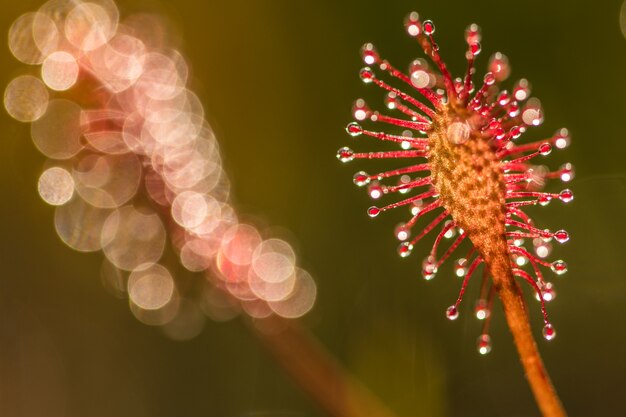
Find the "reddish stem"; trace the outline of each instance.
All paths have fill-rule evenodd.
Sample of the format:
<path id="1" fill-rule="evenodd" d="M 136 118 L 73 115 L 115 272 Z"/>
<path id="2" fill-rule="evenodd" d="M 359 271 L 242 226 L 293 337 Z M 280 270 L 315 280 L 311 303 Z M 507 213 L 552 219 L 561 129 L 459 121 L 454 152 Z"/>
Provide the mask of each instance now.
<path id="1" fill-rule="evenodd" d="M 528 316 L 520 289 L 512 274 L 510 259 L 504 253 L 503 256 L 494 256 L 487 263 L 497 292 L 502 302 L 507 322 L 511 332 L 530 386 L 543 417 L 566 417 L 566 413 L 556 392 L 541 358 L 531 331 Z"/>
<path id="2" fill-rule="evenodd" d="M 294 320 L 286 320 L 276 316 L 270 316 L 269 318 L 248 322 L 261 342 L 275 358 L 282 367 L 319 406 L 332 416 L 339 417 L 395 417 L 394 413 L 390 410 L 372 393 L 351 375 L 314 337 Z"/>

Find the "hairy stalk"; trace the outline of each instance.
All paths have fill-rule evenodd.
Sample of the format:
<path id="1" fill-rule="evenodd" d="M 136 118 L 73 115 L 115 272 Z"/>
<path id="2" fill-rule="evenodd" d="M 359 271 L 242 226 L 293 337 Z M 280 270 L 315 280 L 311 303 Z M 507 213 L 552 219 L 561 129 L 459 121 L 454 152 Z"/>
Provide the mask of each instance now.
<path id="1" fill-rule="evenodd" d="M 394 413 L 390 410 L 371 392 L 352 376 L 321 344 L 313 335 L 295 321 L 291 320 L 286 320 L 276 316 L 271 316 L 265 319 L 255 321 L 246 320 L 247 324 L 253 329 L 256 335 L 269 352 L 273 355 L 277 362 L 316 403 L 330 415 L 336 417 L 395 417 Z"/>
<path id="2" fill-rule="evenodd" d="M 553 385 L 539 353 L 530 328 L 528 316 L 519 286 L 513 277 L 508 256 L 496 256 L 487 264 L 493 278 L 493 282 L 504 308 L 505 316 L 516 346 L 530 386 L 542 415 L 546 417 L 565 417 L 566 413 Z"/>

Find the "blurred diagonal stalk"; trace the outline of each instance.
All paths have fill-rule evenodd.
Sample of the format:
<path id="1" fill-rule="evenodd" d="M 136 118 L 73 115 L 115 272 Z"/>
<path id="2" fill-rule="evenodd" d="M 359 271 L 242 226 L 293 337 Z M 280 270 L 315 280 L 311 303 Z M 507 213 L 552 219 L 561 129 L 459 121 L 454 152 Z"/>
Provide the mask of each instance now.
<path id="1" fill-rule="evenodd" d="M 264 319 L 256 320 L 246 319 L 247 324 L 276 361 L 309 396 L 324 410 L 331 416 L 340 417 L 396 417 L 394 413 L 378 398 L 345 369 L 331 353 L 305 328 L 295 320 L 287 320 L 274 315 Z"/>

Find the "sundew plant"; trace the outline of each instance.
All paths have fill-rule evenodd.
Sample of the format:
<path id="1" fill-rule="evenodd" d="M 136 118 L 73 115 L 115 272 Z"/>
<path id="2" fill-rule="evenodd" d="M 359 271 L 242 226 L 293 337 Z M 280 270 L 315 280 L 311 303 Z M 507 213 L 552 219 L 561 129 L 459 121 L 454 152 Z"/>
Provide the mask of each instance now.
<path id="1" fill-rule="evenodd" d="M 392 209 L 403 209 L 410 212 L 409 220 L 396 226 L 395 233 L 400 242 L 398 252 L 401 257 L 409 257 L 416 243 L 432 232 L 435 236 L 433 247 L 421 263 L 421 273 L 425 280 L 433 279 L 441 265 L 466 241 L 471 242 L 469 250 L 455 262 L 455 274 L 463 279 L 457 299 L 444 313 L 449 320 L 457 320 L 465 289 L 481 264 L 483 268 L 480 296 L 475 309 L 476 318 L 485 321 L 476 345 L 480 354 L 488 354 L 492 348 L 489 326 L 495 295 L 499 297 L 528 379 L 543 416 L 565 416 L 564 411 L 537 350 L 519 282 L 529 284 L 540 303 L 543 319 L 543 338 L 553 340 L 557 333 L 549 320 L 545 304 L 554 298 L 553 284 L 545 278 L 542 269 L 558 276 L 568 272 L 564 260 L 546 261 L 552 242 L 563 244 L 569 240 L 569 234 L 561 229 L 554 231 L 539 226 L 523 211 L 524 207 L 536 205 L 545 206 L 555 199 L 567 204 L 574 199 L 572 191 L 566 188 L 558 194 L 540 191 L 549 179 L 559 179 L 566 183 L 574 177 L 573 167 L 569 162 L 553 172 L 543 166 L 541 160 L 554 150 L 567 147 L 570 142 L 567 130 L 562 128 L 549 138 L 530 142 L 524 140 L 527 129 L 540 125 L 544 118 L 540 100 L 531 97 L 528 80 L 520 79 L 508 90 L 500 86 L 510 73 L 508 58 L 503 53 L 495 53 L 489 60 L 487 73 L 475 84 L 475 61 L 481 51 L 481 29 L 473 23 L 465 31 L 467 70 L 463 77 L 453 78 L 441 56 L 439 46 L 434 39 L 435 25 L 430 19 L 422 21 L 415 11 L 405 19 L 406 32 L 415 39 L 431 62 L 418 58 L 410 64 L 408 73 L 402 72 L 381 56 L 371 43 L 364 44 L 361 51 L 365 67 L 359 72 L 363 83 L 375 85 L 387 93 L 385 101 L 387 107 L 399 116 L 391 116 L 372 109 L 360 98 L 353 105 L 353 115 L 356 120 L 346 127 L 347 134 L 356 138 L 365 136 L 400 146 L 400 150 L 383 150 L 358 153 L 347 147 L 340 148 L 336 156 L 343 163 L 358 159 L 390 159 L 398 161 L 399 168 L 374 174 L 359 170 L 352 179 L 358 187 L 367 187 L 370 197 L 376 200 L 399 195 L 392 204 L 367 208 L 367 214 L 373 218 Z M 391 126 L 385 130 L 368 130 L 361 123 Z M 373 67 L 377 67 L 393 84 L 379 78 Z M 430 215 L 431 220 L 420 227 L 419 222 Z"/>

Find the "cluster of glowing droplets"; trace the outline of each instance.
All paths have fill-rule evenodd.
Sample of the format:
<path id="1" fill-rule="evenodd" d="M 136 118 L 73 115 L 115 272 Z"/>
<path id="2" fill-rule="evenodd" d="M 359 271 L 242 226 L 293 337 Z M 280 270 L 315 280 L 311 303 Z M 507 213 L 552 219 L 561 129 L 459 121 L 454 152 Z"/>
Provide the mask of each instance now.
<path id="1" fill-rule="evenodd" d="M 9 46 L 14 56 L 24 63 L 40 67 L 39 76 L 21 75 L 10 82 L 3 97 L 7 112 L 18 121 L 30 122 L 32 139 L 39 151 L 49 158 L 37 184 L 42 200 L 56 207 L 54 224 L 61 239 L 72 248 L 84 252 L 102 251 L 106 258 L 101 272 L 108 287 L 129 297 L 132 312 L 143 322 L 162 326 L 170 336 L 184 338 L 198 333 L 203 324 L 203 312 L 215 319 L 228 319 L 241 309 L 256 319 L 276 314 L 288 318 L 300 317 L 312 308 L 317 288 L 310 274 L 296 266 L 296 255 L 289 244 L 279 239 L 264 239 L 255 227 L 240 222 L 229 202 L 229 181 L 222 167 L 218 143 L 204 116 L 201 100 L 187 88 L 188 67 L 180 53 L 166 45 L 167 33 L 161 20 L 145 14 L 133 15 L 122 21 L 113 0 L 50 0 L 37 11 L 20 16 L 9 30 Z M 196 272 L 206 271 L 207 280 L 178 279 L 161 261 L 170 245 L 186 269 Z"/>
<path id="2" fill-rule="evenodd" d="M 371 198 L 378 199 L 391 194 L 405 194 L 418 190 L 415 194 L 383 207 L 373 206 L 366 211 L 371 218 L 394 208 L 409 207 L 411 219 L 395 227 L 395 235 L 401 242 L 398 250 L 401 257 L 408 257 L 416 243 L 431 231 L 440 228 L 431 251 L 422 264 L 422 277 L 427 280 L 433 279 L 441 265 L 462 243 L 468 236 L 455 222 L 441 200 L 431 175 L 432 148 L 441 135 L 437 123 L 445 120 L 447 128 L 443 135 L 453 146 L 469 147 L 474 140 L 486 143 L 498 162 L 505 184 L 506 233 L 513 274 L 531 285 L 541 303 L 544 322 L 543 335 L 549 341 L 557 334 L 548 319 L 544 303 L 555 298 L 554 285 L 544 279 L 540 266 L 549 268 L 558 276 L 568 271 L 565 262 L 558 260 L 550 263 L 544 260 L 550 253 L 553 241 L 564 244 L 570 237 L 563 229 L 553 232 L 535 227 L 532 219 L 521 210 L 524 206 L 547 205 L 555 198 L 566 204 L 574 199 L 569 188 L 557 193 L 540 192 L 548 179 L 558 178 L 567 183 L 574 177 L 574 168 L 569 162 L 553 173 L 543 165 L 533 165 L 530 161 L 549 154 L 554 147 L 561 149 L 569 146 L 570 140 L 567 129 L 560 129 L 550 139 L 518 145 L 520 136 L 531 126 L 543 123 L 543 112 L 539 100 L 530 97 L 530 86 L 526 79 L 519 80 L 510 92 L 499 88 L 499 83 L 509 77 L 510 69 L 507 57 L 499 52 L 490 58 L 482 86 L 476 88 L 472 80 L 475 71 L 474 60 L 481 50 L 479 26 L 473 24 L 468 27 L 465 36 L 468 47 L 466 55 L 468 65 L 465 77 L 453 79 L 442 59 L 433 37 L 435 26 L 431 21 L 421 21 L 415 11 L 408 16 L 405 25 L 408 34 L 417 40 L 434 65 L 433 69 L 426 60 L 419 58 L 410 63 L 408 73 L 402 72 L 380 57 L 372 43 L 365 44 L 361 51 L 366 67 L 359 72 L 363 83 L 376 85 L 387 92 L 385 103 L 388 109 L 398 111 L 403 117 L 391 117 L 370 109 L 363 99 L 357 99 L 352 108 L 354 121 L 345 128 L 352 137 L 369 136 L 401 148 L 382 151 L 358 153 L 347 147 L 339 149 L 337 157 L 342 163 L 358 159 L 398 159 L 408 161 L 408 166 L 371 175 L 363 171 L 357 172 L 352 179 L 357 186 L 366 187 Z M 495 290 L 484 269 L 479 300 L 475 308 L 475 316 L 484 323 L 478 342 L 478 351 L 484 355 L 492 349 L 488 330 Z M 454 321 L 459 315 L 458 308 L 469 280 L 483 260 L 472 246 L 466 256 L 457 260 L 454 266 L 454 274 L 463 280 L 460 293 L 455 303 L 446 310 L 446 317 Z M 373 70 L 374 66 L 414 92 L 418 98 L 378 78 Z M 360 123 L 366 121 L 390 125 L 397 130 L 396 134 L 365 129 Z M 427 214 L 434 219 L 424 228 L 412 237 L 413 226 Z M 441 256 L 436 253 L 445 240 L 452 241 Z M 524 247 L 528 240 L 533 245 L 534 253 Z M 449 114 L 464 115 L 451 120 Z M 395 184 L 383 183 L 397 177 Z"/>

